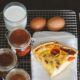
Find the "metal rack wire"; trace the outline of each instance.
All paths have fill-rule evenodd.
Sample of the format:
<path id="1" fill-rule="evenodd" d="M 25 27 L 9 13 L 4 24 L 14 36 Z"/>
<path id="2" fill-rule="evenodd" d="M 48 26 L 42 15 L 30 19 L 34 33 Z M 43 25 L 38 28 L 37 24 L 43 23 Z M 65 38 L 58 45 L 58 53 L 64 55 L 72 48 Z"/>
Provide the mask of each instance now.
<path id="1" fill-rule="evenodd" d="M 32 18 L 41 16 L 47 18 L 45 19 L 49 19 L 51 17 L 56 16 L 60 16 L 64 17 L 64 18 L 66 22 L 65 28 L 61 31 L 66 31 L 71 33 L 77 37 L 77 24 L 76 13 L 74 11 L 70 10 L 28 10 L 28 26 L 25 28 L 29 30 L 32 35 L 33 33 L 33 32 L 29 27 L 29 23 Z M 0 13 L 0 48 L 9 47 L 9 46 L 5 37 L 5 34 L 7 30 L 6 29 L 4 24 L 3 17 L 2 13 Z M 31 62 L 30 57 L 30 55 L 28 55 L 22 58 L 19 57 L 18 60 L 19 64 L 18 62 L 18 67 L 21 68 L 25 69 L 27 72 L 28 70 L 28 72 L 31 76 L 31 65 L 30 60 Z M 80 80 L 79 75 L 80 77 L 79 68 L 79 63 L 78 64 L 78 71 L 77 69 L 78 73 L 78 80 Z M 47 30 L 46 28 L 45 30 Z M 79 59 L 77 60 L 79 61 Z"/>

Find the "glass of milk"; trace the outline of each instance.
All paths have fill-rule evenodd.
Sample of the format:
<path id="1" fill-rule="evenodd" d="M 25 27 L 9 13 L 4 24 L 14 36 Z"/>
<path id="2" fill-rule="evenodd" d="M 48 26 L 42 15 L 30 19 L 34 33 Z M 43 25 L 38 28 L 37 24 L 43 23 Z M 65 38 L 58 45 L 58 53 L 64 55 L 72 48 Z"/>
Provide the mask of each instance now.
<path id="1" fill-rule="evenodd" d="M 5 7 L 3 11 L 4 20 L 6 28 L 10 31 L 14 28 L 23 28 L 24 29 L 26 27 L 27 23 L 27 13 L 26 9 L 24 5 L 18 2 L 12 2 L 7 5 Z"/>

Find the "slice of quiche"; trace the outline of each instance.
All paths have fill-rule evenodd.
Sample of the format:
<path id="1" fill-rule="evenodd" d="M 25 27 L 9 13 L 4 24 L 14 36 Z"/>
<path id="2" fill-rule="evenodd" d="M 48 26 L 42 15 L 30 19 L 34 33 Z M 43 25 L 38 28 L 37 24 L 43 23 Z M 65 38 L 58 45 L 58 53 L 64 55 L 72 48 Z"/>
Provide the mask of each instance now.
<path id="1" fill-rule="evenodd" d="M 75 49 L 64 46 L 61 44 L 57 42 L 48 42 L 43 44 L 42 44 L 36 47 L 32 50 L 32 52 L 35 56 L 37 60 L 41 63 L 49 74 L 50 76 L 54 76 L 58 74 L 64 70 L 67 66 L 73 62 L 77 55 L 77 51 Z"/>

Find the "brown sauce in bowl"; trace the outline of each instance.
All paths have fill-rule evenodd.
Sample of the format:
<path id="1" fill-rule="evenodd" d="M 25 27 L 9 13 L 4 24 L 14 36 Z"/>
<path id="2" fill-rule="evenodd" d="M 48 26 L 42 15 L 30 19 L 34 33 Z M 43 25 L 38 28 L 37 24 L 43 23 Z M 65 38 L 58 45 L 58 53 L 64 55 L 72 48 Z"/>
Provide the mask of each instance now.
<path id="1" fill-rule="evenodd" d="M 4 54 L 0 54 L 0 66 L 6 67 L 7 66 L 11 65 L 12 64 L 14 59 L 13 60 L 13 56 L 9 53 L 2 53 Z"/>
<path id="2" fill-rule="evenodd" d="M 10 79 L 11 80 L 26 80 L 25 76 L 21 74 L 15 74 L 11 76 Z"/>
<path id="3" fill-rule="evenodd" d="M 10 43 L 14 45 L 14 44 L 19 46 L 20 45 L 21 45 L 28 42 L 30 38 L 29 34 L 24 30 L 22 29 L 17 29 L 11 33 L 9 39 Z"/>

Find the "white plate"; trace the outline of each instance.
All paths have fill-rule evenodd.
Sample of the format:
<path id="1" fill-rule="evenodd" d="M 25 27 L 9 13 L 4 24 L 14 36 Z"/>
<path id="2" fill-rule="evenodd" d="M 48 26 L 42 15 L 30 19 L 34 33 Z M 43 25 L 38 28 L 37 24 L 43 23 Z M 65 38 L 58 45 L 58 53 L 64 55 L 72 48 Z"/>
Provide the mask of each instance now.
<path id="1" fill-rule="evenodd" d="M 35 60 L 34 56 L 31 54 L 31 58 L 32 72 L 32 80 L 77 80 L 77 59 L 70 65 L 62 72 L 56 76 L 52 78 L 51 77 L 50 78 L 48 74 L 43 67 L 39 62 Z M 33 45 L 34 47 L 37 43 L 38 44 L 42 42 L 49 41 L 53 41 L 51 40 L 56 41 L 57 41 L 61 43 L 74 48 L 77 49 L 77 38 L 74 37 L 76 36 L 71 35 L 73 36 L 70 35 L 68 33 L 68 35 L 64 36 L 66 35 L 63 36 L 63 34 L 60 35 L 59 33 L 59 36 L 56 34 L 55 38 L 53 34 L 53 36 L 51 35 L 52 36 L 48 35 L 50 36 L 45 38 L 45 35 L 43 39 L 42 37 L 41 39 L 41 37 L 40 38 L 36 36 L 35 39 L 36 40 Z M 44 34 L 40 34 L 40 36 L 43 35 Z M 45 32 L 43 33 L 45 34 Z M 37 34 L 36 32 L 35 34 Z M 69 37 L 67 36 L 69 35 Z M 62 35 L 63 37 L 61 37 Z"/>

